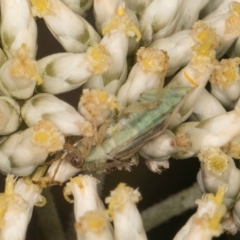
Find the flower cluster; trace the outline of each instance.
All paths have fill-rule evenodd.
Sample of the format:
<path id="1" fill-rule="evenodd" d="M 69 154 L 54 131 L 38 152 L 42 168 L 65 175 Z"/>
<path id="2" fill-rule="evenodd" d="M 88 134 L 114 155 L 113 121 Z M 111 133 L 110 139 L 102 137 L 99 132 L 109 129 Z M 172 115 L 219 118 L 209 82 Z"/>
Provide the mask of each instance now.
<path id="1" fill-rule="evenodd" d="M 0 0 L 1 18 L 0 34 L 0 172 L 7 175 L 5 191 L 0 197 L 1 205 L 0 218 L 0 239 L 24 239 L 34 205 L 43 206 L 46 201 L 41 194 L 43 188 L 69 181 L 64 188 L 65 199 L 70 202 L 74 202 L 75 228 L 78 239 L 116 239 L 148 239 L 141 218 L 136 206 L 141 197 L 140 193 L 122 183 L 106 198 L 107 210 L 97 192 L 97 180 L 88 174 L 76 176 L 79 172 L 89 171 L 104 173 L 122 169 L 130 171 L 132 167 L 138 164 L 139 154 L 152 172 L 159 173 L 168 168 L 170 157 L 181 159 L 198 157 L 201 165 L 197 178 L 198 185 L 203 194 L 202 199 L 197 201 L 198 210 L 173 239 L 178 240 L 210 239 L 227 231 L 234 234 L 240 229 L 240 171 L 236 166 L 234 160 L 240 160 L 240 69 L 240 0 L 203 0 L 199 1 L 185 0 L 45 0 Z M 36 59 L 37 51 L 41 51 L 37 46 L 37 18 L 42 18 L 49 30 L 65 51 Z M 79 88 L 79 101 L 76 108 L 54 95 L 71 91 Z M 86 19 L 89 10 L 94 13 L 95 28 Z M 14 218 L 17 213 L 20 219 Z"/>

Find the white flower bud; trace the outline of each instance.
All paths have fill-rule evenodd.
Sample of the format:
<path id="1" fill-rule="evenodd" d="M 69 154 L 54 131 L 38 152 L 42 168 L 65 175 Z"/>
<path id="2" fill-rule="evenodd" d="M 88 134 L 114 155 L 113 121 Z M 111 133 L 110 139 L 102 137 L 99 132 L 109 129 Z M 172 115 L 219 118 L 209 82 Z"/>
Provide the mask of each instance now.
<path id="1" fill-rule="evenodd" d="M 232 158 L 226 154 L 219 148 L 209 147 L 211 148 L 204 148 L 198 156 L 201 163 L 201 168 L 197 176 L 197 180 L 201 190 L 203 193 L 208 192 L 215 193 L 222 184 L 226 185 L 227 189 L 223 201 L 227 208 L 232 208 L 235 203 L 239 198 L 240 194 L 240 170 L 236 168 L 235 164 Z"/>
<path id="2" fill-rule="evenodd" d="M 106 211 L 102 210 L 99 210 L 95 211 L 91 211 L 87 212 L 80 218 L 78 220 L 75 224 L 75 228 L 77 235 L 77 239 L 80 240 L 114 240 L 111 229 L 109 219 L 109 217 Z"/>
<path id="3" fill-rule="evenodd" d="M 236 58 L 232 59 L 222 59 L 213 71 L 209 80 L 211 84 L 211 93 L 221 102 L 223 106 L 229 109 L 233 109 L 234 106 L 237 100 L 239 99 L 240 95 L 240 79 L 239 70 L 240 58 Z"/>
<path id="4" fill-rule="evenodd" d="M 36 61 L 29 57 L 29 52 L 26 48 L 25 43 L 16 52 L 14 57 L 4 63 L 0 69 L 0 91 L 2 95 L 9 96 L 20 99 L 26 99 L 32 96 L 36 84 L 42 84 L 42 79 L 38 72 Z"/>
<path id="5" fill-rule="evenodd" d="M 0 145 L 1 159 L 2 159 L 0 168 L 2 172 L 8 173 L 12 173 L 16 175 L 25 176 L 31 174 L 38 165 L 43 163 L 46 159 L 49 153 L 58 151 L 62 149 L 65 142 L 63 135 L 49 122 L 45 121 L 41 121 L 33 127 L 27 129 L 23 131 L 15 133 L 10 136 L 4 141 Z"/>
<path id="6" fill-rule="evenodd" d="M 193 107 L 193 110 L 192 115 L 196 121 L 201 121 L 206 120 L 213 117 L 226 113 L 226 111 L 219 101 L 211 94 L 205 89 L 203 89 L 199 97 Z"/>
<path id="7" fill-rule="evenodd" d="M 20 107 L 18 103 L 13 99 L 9 97 L 1 96 L 0 97 L 0 135 L 6 135 L 11 133 L 17 130 L 20 125 L 22 121 L 22 119 L 20 115 Z"/>
<path id="8" fill-rule="evenodd" d="M 146 159 L 147 159 L 146 165 L 149 167 L 151 171 L 160 173 L 161 171 L 161 167 L 164 168 L 168 168 L 168 164 L 167 160 L 171 157 L 172 154 L 178 151 L 178 149 L 177 145 L 175 141 L 175 136 L 170 130 L 166 129 L 161 135 L 154 139 L 149 141 L 138 151 L 140 155 Z"/>
<path id="9" fill-rule="evenodd" d="M 146 234 L 144 230 L 140 214 L 137 209 L 136 204 L 140 199 L 142 197 L 136 188 L 136 191 L 122 183 L 120 183 L 116 189 L 111 192 L 110 196 L 106 198 L 105 202 L 109 204 L 108 209 L 110 216 L 114 223 L 114 239 L 117 240 L 123 239 L 128 240 L 137 239 L 142 240 L 147 239 Z"/>
<path id="10" fill-rule="evenodd" d="M 234 222 L 237 228 L 237 231 L 240 227 L 240 200 L 238 200 L 234 206 L 232 210 L 232 214 Z M 236 231 L 235 234 L 237 233 Z"/>
<path id="11" fill-rule="evenodd" d="M 128 8 L 127 10 L 123 1 L 121 1 L 120 5 L 115 10 L 114 14 L 110 16 L 107 18 L 107 22 L 103 21 L 105 22 L 100 23 L 100 31 L 101 29 L 103 35 L 106 36 L 106 35 L 110 35 L 114 32 L 119 31 L 123 32 L 129 39 L 128 50 L 128 54 L 133 54 L 136 50 L 138 43 L 141 38 L 141 34 L 138 28 L 138 21 L 134 13 L 130 12 Z M 107 16 L 105 13 L 105 7 L 103 12 L 105 17 Z M 112 2 L 112 0 L 111 3 L 108 3 L 109 6 Z M 136 39 L 132 38 L 136 36 Z M 102 0 L 101 3 L 102 5 Z"/>
<path id="12" fill-rule="evenodd" d="M 118 103 L 124 108 L 130 105 L 138 99 L 143 92 L 157 88 L 161 89 L 164 83 L 165 74 L 168 67 L 168 56 L 166 52 L 159 50 L 155 50 L 151 48 L 140 48 L 137 53 L 137 63 L 133 67 L 126 82 L 120 89 L 117 96 Z"/>
<path id="13" fill-rule="evenodd" d="M 50 94 L 45 93 L 41 93 L 34 96 L 30 99 L 25 102 L 21 109 L 21 114 L 25 122 L 28 126 L 32 126 L 41 120 L 48 120 L 52 122 L 64 135 L 68 136 L 72 135 L 76 135 L 93 136 L 93 129 L 91 123 L 87 121 L 70 105 L 54 96 Z"/>
<path id="14" fill-rule="evenodd" d="M 217 34 L 219 37 L 219 41 L 220 45 L 222 45 L 228 43 L 236 38 L 240 35 L 240 31 L 238 27 L 240 22 L 240 12 L 239 10 L 240 2 L 236 1 L 231 1 L 228 5 L 228 12 L 226 12 L 226 7 L 225 5 L 225 9 L 221 7 L 219 11 L 217 11 L 211 15 L 211 14 L 203 20 L 205 21 L 211 25 L 211 27 L 215 29 Z"/>
<path id="15" fill-rule="evenodd" d="M 222 218 L 226 212 L 226 207 L 222 203 L 224 195 L 225 188 L 221 185 L 215 195 L 215 196 L 211 193 L 203 195 L 202 199 L 198 199 L 196 202 L 198 206 L 197 212 L 193 215 L 176 235 L 172 240 L 202 240 L 202 239 L 206 240 L 210 240 L 214 237 L 218 237 L 224 231 L 220 222 Z"/>
<path id="16" fill-rule="evenodd" d="M 240 158 L 240 150 L 239 145 L 240 147 L 240 135 L 238 135 L 232 139 L 228 144 L 223 147 L 224 152 L 231 156 L 232 158 L 237 159 L 239 160 Z"/>
<path id="17" fill-rule="evenodd" d="M 35 185 L 31 183 L 26 180 L 20 179 L 16 182 L 13 175 L 8 175 L 6 179 L 5 192 L 6 193 L 0 194 L 1 211 L 0 218 L 1 218 L 0 237 L 2 239 L 13 239 L 24 240 L 26 236 L 27 227 L 31 218 L 34 205 L 43 206 L 46 201 L 42 195 L 41 197 L 41 190 Z"/>
<path id="18" fill-rule="evenodd" d="M 173 132 L 176 136 L 176 141 L 179 151 L 173 155 L 176 158 L 184 159 L 189 157 L 196 156 L 199 152 L 201 148 L 216 147 L 221 147 L 225 145 L 232 140 L 232 139 L 240 134 L 240 117 L 239 110 L 235 109 L 234 111 L 228 112 L 224 114 L 216 116 L 206 120 L 199 122 L 187 122 L 182 124 L 175 128 Z"/>
<path id="19" fill-rule="evenodd" d="M 33 13 L 39 17 L 42 17 L 46 23 L 47 26 L 54 36 L 59 42 L 67 52 L 71 52 L 76 53 L 85 52 L 89 45 L 91 46 L 100 41 L 100 37 L 98 34 L 90 24 L 80 16 L 71 11 L 66 5 L 59 0 L 30 0 L 33 6 Z"/>
<path id="20" fill-rule="evenodd" d="M 93 47 L 88 48 L 86 53 L 77 54 L 67 53 L 61 53 L 55 54 L 45 57 L 38 62 L 39 71 L 43 78 L 43 82 L 38 88 L 41 92 L 45 92 L 55 94 L 66 92 L 75 89 L 79 87 L 83 84 L 92 76 L 101 74 L 106 71 L 111 63 L 111 57 L 109 53 L 103 45 L 97 44 Z"/>
<path id="21" fill-rule="evenodd" d="M 87 15 L 87 11 L 92 7 L 93 1 L 94 0 L 87 0 L 89 1 L 81 0 L 60 0 L 65 4 L 74 12 L 82 16 L 83 17 L 85 17 Z"/>
<path id="22" fill-rule="evenodd" d="M 146 46 L 147 45 L 152 42 L 152 38 L 154 40 L 165 37 L 169 36 L 175 32 L 185 29 L 189 29 L 198 18 L 199 13 L 202 7 L 202 1 L 194 2 L 190 0 L 180 0 L 182 1 L 177 0 L 171 1 L 170 5 L 168 0 L 153 0 L 146 8 L 140 18 L 140 24 L 144 42 Z"/>
<path id="23" fill-rule="evenodd" d="M 127 74 L 127 53 L 129 44 L 128 43 L 128 37 L 124 31 L 123 31 L 121 26 L 125 24 L 120 21 L 116 23 L 118 27 L 114 31 L 110 31 L 107 35 L 105 35 L 101 41 L 101 45 L 105 46 L 105 47 L 109 52 L 111 56 L 111 60 L 110 65 L 106 72 L 101 75 L 92 77 L 85 83 L 84 88 L 88 88 L 91 89 L 95 88 L 102 89 L 112 94 L 116 94 L 119 89 L 126 80 Z"/>
<path id="24" fill-rule="evenodd" d="M 114 110 L 118 110 L 119 112 L 119 107 L 117 103 L 116 102 L 115 96 L 107 94 L 107 93 L 101 90 L 95 89 L 92 90 L 84 89 L 78 105 L 78 111 L 88 120 L 94 125 L 98 126 L 104 123 L 110 116 L 114 111 Z"/>
<path id="25" fill-rule="evenodd" d="M 29 53 L 29 57 L 34 59 L 37 51 L 37 27 L 34 19 L 31 12 L 31 8 L 30 4 L 28 0 L 23 0 L 20 2 L 17 0 L 1 0 L 1 38 L 3 49 L 8 57 L 10 58 L 14 57 L 19 48 L 21 48 L 22 44 L 25 44 L 27 49 Z"/>
<path id="26" fill-rule="evenodd" d="M 184 104 L 180 108 L 174 119 L 170 122 L 169 127 L 171 129 L 183 122 L 191 115 L 193 108 L 194 104 L 200 96 L 202 91 L 206 84 L 214 67 L 216 62 L 215 55 L 215 49 L 218 45 L 218 39 L 216 34 L 213 29 L 206 24 L 202 21 L 199 21 L 194 24 L 193 35 L 193 39 L 195 43 L 192 48 L 192 52 L 193 56 L 189 64 L 180 71 L 171 81 L 167 86 L 172 86 L 181 85 L 195 87 L 194 91 L 187 97 Z"/>
<path id="27" fill-rule="evenodd" d="M 63 183 L 67 181 L 72 177 L 79 173 L 80 171 L 81 170 L 75 167 L 68 161 L 64 159 L 58 159 L 52 163 L 48 169 L 46 176 L 46 178 L 47 180 L 59 183 Z"/>
<path id="28" fill-rule="evenodd" d="M 67 183 L 63 191 L 65 199 L 69 202 L 74 204 L 74 213 L 76 221 L 78 222 L 80 217 L 82 217 L 86 212 L 91 211 L 100 210 L 104 210 L 105 208 L 103 204 L 103 203 L 99 197 L 97 192 L 97 188 L 98 180 L 88 175 L 80 175 L 69 180 L 71 181 Z M 73 195 L 73 201 L 69 196 L 69 195 Z"/>

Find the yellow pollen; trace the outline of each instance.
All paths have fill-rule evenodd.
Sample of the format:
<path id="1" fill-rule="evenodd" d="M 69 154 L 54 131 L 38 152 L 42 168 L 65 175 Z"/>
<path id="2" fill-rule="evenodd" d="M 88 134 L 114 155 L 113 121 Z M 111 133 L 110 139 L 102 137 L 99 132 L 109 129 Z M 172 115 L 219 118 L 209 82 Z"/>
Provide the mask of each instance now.
<path id="1" fill-rule="evenodd" d="M 168 68 L 168 62 L 169 58 L 166 52 L 162 50 L 158 50 L 148 47 L 150 48 L 146 48 L 142 47 L 138 50 L 137 55 L 137 60 L 140 65 L 143 69 L 143 70 L 157 72 L 161 72 L 165 73 Z"/>
<path id="2" fill-rule="evenodd" d="M 220 175 L 227 169 L 228 163 L 227 159 L 220 156 L 215 156 L 217 155 L 209 157 L 208 162 L 208 166 L 209 170 L 210 170 L 214 173 L 218 175 Z"/>
<path id="3" fill-rule="evenodd" d="M 96 75 L 100 74 L 106 71 L 109 67 L 111 63 L 111 56 L 107 49 L 102 45 L 98 44 L 97 44 L 93 47 L 88 48 L 87 53 L 87 58 L 90 63 L 91 63 L 92 67 L 92 72 Z"/>
<path id="4" fill-rule="evenodd" d="M 14 175 L 9 174 L 9 176 L 8 174 L 6 179 L 5 186 L 5 195 L 12 195 L 13 193 L 13 189 L 15 184 L 15 180 Z"/>
<path id="5" fill-rule="evenodd" d="M 117 10 L 117 14 L 121 17 L 125 15 L 125 9 L 121 7 L 120 6 Z"/>
<path id="6" fill-rule="evenodd" d="M 133 189 L 130 187 L 126 186 L 126 184 L 124 183 L 120 183 L 117 187 L 117 188 L 112 191 L 110 197 L 107 197 L 105 201 L 107 203 L 109 203 L 108 210 L 109 215 L 112 220 L 114 217 L 114 212 L 117 211 L 121 211 L 123 207 L 124 209 L 125 204 L 130 203 L 135 204 L 140 200 L 141 196 L 141 195 L 138 191 Z"/>
<path id="7" fill-rule="evenodd" d="M 136 36 L 136 41 L 138 42 L 141 38 L 141 34 L 139 30 L 135 25 L 131 19 L 125 14 L 121 15 L 118 14 L 112 18 L 110 23 L 105 26 L 102 30 L 102 33 L 105 37 L 108 33 L 109 35 L 111 31 L 116 30 L 125 32 L 126 35 L 130 37 Z"/>
<path id="8" fill-rule="evenodd" d="M 232 2 L 229 4 L 229 8 L 235 12 L 239 15 L 240 15 L 240 3 L 235 1 L 236 2 Z"/>
<path id="9" fill-rule="evenodd" d="M 192 63 L 196 64 L 196 65 L 204 67 L 209 61 L 214 61 L 215 59 L 215 49 L 218 47 L 219 41 L 218 37 L 213 29 L 207 25 L 204 21 L 199 21 L 194 24 L 193 29 L 193 40 L 195 43 L 192 48 L 193 57 L 192 59 Z"/>
<path id="10" fill-rule="evenodd" d="M 186 71 L 184 71 L 184 75 L 187 80 L 195 87 L 199 86 L 197 85 L 199 84 L 195 81 L 193 80 L 195 79 L 193 79 L 188 75 Z"/>
<path id="11" fill-rule="evenodd" d="M 38 147 L 46 149 L 46 151 L 50 152 L 54 152 L 62 149 L 65 142 L 64 136 L 58 131 L 52 123 L 48 121 L 42 120 L 35 125 L 33 129 L 33 134 L 32 139 L 33 143 L 37 145 Z"/>
<path id="12" fill-rule="evenodd" d="M 33 6 L 33 9 L 36 13 L 38 17 L 43 17 L 44 15 L 51 14 L 51 0 L 30 0 Z"/>
<path id="13" fill-rule="evenodd" d="M 240 81 L 239 70 L 240 58 L 232 58 L 230 59 L 225 59 L 221 60 L 221 61 L 212 73 L 212 75 L 210 79 L 211 84 L 215 84 L 226 88 L 236 83 L 236 81 Z"/>
<path id="14" fill-rule="evenodd" d="M 229 5 L 229 9 L 230 9 L 228 14 L 230 15 L 226 21 L 225 28 L 225 34 L 232 34 L 239 35 L 240 30 L 239 32 L 240 16 L 240 3 L 236 2 L 231 2 Z"/>
<path id="15" fill-rule="evenodd" d="M 41 85 L 43 81 L 41 77 L 38 72 L 37 65 L 36 61 L 32 59 L 28 56 L 28 52 L 26 44 L 22 44 L 22 45 L 18 51 L 16 53 L 14 59 L 13 57 L 13 62 L 11 67 L 10 72 L 13 76 L 20 78 L 24 78 L 32 80 L 37 82 L 38 86 L 40 83 Z"/>

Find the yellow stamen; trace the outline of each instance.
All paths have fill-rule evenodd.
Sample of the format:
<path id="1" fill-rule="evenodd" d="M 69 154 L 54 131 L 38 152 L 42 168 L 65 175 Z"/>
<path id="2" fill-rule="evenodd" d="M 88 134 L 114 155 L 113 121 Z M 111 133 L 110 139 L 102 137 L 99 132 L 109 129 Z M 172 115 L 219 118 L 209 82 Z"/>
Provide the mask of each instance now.
<path id="1" fill-rule="evenodd" d="M 193 40 L 195 43 L 192 48 L 193 57 L 191 62 L 195 65 L 199 66 L 200 67 L 205 67 L 207 64 L 215 61 L 215 49 L 218 47 L 219 41 L 218 37 L 213 29 L 204 22 L 203 21 L 199 21 L 194 24 L 193 29 Z"/>
<path id="2" fill-rule="evenodd" d="M 92 66 L 91 71 L 96 75 L 101 74 L 107 70 L 108 70 L 109 67 L 111 63 L 111 56 L 110 54 L 104 46 L 99 44 L 97 44 L 93 47 L 88 48 L 87 53 L 87 58 L 89 62 L 90 62 Z"/>
<path id="3" fill-rule="evenodd" d="M 200 161 L 201 161 L 205 162 L 207 169 L 208 170 L 217 175 L 221 175 L 227 170 L 228 166 L 228 157 L 220 148 L 216 148 L 212 147 L 211 148 L 202 150 L 199 156 Z"/>
<path id="4" fill-rule="evenodd" d="M 229 16 L 227 20 L 226 19 L 225 29 L 225 33 L 228 34 L 236 34 L 238 35 L 240 31 L 239 29 L 240 19 L 240 3 L 238 2 L 234 2 L 229 3 Z"/>
<path id="5" fill-rule="evenodd" d="M 18 78 L 23 78 L 32 80 L 37 82 L 38 85 L 42 84 L 43 81 L 41 77 L 38 72 L 37 65 L 36 61 L 32 59 L 29 57 L 27 48 L 26 44 L 22 44 L 22 45 L 18 51 L 16 52 L 15 57 L 12 64 L 10 71 L 10 73 L 14 76 Z"/>
<path id="6" fill-rule="evenodd" d="M 53 9 L 51 5 L 51 0 L 30 0 L 33 6 L 33 10 L 34 14 L 35 14 L 39 17 L 41 18 L 42 17 L 45 15 L 47 15 L 52 14 L 52 10 L 50 9 Z"/>
<path id="7" fill-rule="evenodd" d="M 141 196 L 141 195 L 138 191 L 133 189 L 130 187 L 126 186 L 126 184 L 122 183 L 120 183 L 117 187 L 117 188 L 112 191 L 110 197 L 107 197 L 105 201 L 107 203 L 109 203 L 108 208 L 108 212 L 112 220 L 114 217 L 114 212 L 116 211 L 120 211 L 124 208 L 125 204 L 130 203 L 134 204 L 138 202 L 140 200 Z"/>
<path id="8" fill-rule="evenodd" d="M 211 83 L 220 86 L 225 87 L 225 88 L 230 86 L 236 83 L 240 78 L 239 74 L 239 70 L 240 58 L 236 57 L 238 58 L 223 59 L 215 69 L 212 73 L 210 80 Z"/>
<path id="9" fill-rule="evenodd" d="M 158 50 L 151 48 L 146 48 L 142 47 L 138 50 L 137 55 L 137 60 L 141 67 L 146 71 L 161 72 L 165 73 L 167 71 L 168 67 L 168 62 L 169 58 L 166 52 L 162 50 Z"/>
<path id="10" fill-rule="evenodd" d="M 195 87 L 199 86 L 197 85 L 199 84 L 195 81 L 193 81 L 195 80 L 191 78 L 186 71 L 184 71 L 184 75 L 187 80 Z"/>
<path id="11" fill-rule="evenodd" d="M 35 124 L 32 139 L 33 143 L 42 148 L 44 148 L 49 152 L 54 152 L 62 149 L 65 142 L 64 137 L 51 122 L 43 120 Z"/>
<path id="12" fill-rule="evenodd" d="M 125 14 L 125 10 L 121 7 L 117 10 L 118 15 L 117 15 L 112 18 L 110 23 L 105 26 L 102 30 L 102 33 L 105 37 L 105 35 L 110 34 L 111 31 L 116 30 L 124 31 L 127 36 L 132 37 L 133 37 L 135 34 L 137 43 L 141 38 L 141 34 L 139 30 L 135 25 L 131 19 Z"/>
<path id="13" fill-rule="evenodd" d="M 12 195 L 13 193 L 13 189 L 16 181 L 16 177 L 15 179 L 14 175 L 9 174 L 8 176 L 7 174 L 5 185 L 5 195 Z"/>
<path id="14" fill-rule="evenodd" d="M 117 104 L 115 96 L 111 95 L 104 91 L 99 89 L 94 89 L 90 90 L 86 89 L 83 92 L 83 93 L 80 100 L 80 104 L 87 110 L 88 114 L 90 114 L 91 118 L 99 117 L 97 116 L 102 116 L 103 112 L 103 111 L 108 110 L 112 111 L 116 109 L 118 111 L 120 111 L 120 106 Z"/>

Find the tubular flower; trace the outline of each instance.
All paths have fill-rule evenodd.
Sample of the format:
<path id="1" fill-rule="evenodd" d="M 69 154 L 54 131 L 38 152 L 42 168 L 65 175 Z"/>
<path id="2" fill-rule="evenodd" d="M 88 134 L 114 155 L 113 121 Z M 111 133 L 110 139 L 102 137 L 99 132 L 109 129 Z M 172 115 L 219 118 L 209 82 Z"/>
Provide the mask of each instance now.
<path id="1" fill-rule="evenodd" d="M 238 99 L 239 99 L 240 95 L 240 81 L 239 70 L 240 58 L 234 58 L 230 59 L 225 59 L 221 60 L 212 73 L 210 80 L 211 86 L 211 91 L 212 95 L 216 97 L 221 103 L 224 107 L 232 109 Z"/>
<path id="2" fill-rule="evenodd" d="M 114 225 L 114 239 L 117 240 L 123 239 L 127 240 L 138 239 L 140 240 L 147 239 L 142 223 L 141 217 L 136 207 L 136 203 L 140 200 L 141 196 L 138 190 L 134 190 L 123 183 L 120 183 L 116 189 L 111 192 L 110 196 L 106 198 L 105 202 L 109 204 L 108 210 L 110 217 L 113 221 Z"/>
<path id="3" fill-rule="evenodd" d="M 36 61 L 29 57 L 29 52 L 24 43 L 19 50 L 15 52 L 15 57 L 5 62 L 2 66 L 0 70 L 0 91 L 3 95 L 20 99 L 26 99 L 32 96 L 35 88 L 35 84 L 42 84 L 42 79 L 38 72 Z"/>
<path id="4" fill-rule="evenodd" d="M 184 29 L 189 29 L 195 21 L 197 21 L 200 10 L 205 5 L 202 3 L 207 1 L 196 2 L 194 3 L 190 0 L 175 0 L 170 3 L 166 0 L 153 0 L 146 8 L 143 13 L 140 17 L 140 21 L 141 31 L 143 35 L 144 44 L 147 45 L 153 41 L 160 38 L 167 37 L 177 31 Z"/>
<path id="5" fill-rule="evenodd" d="M 159 173 L 161 173 L 161 167 L 164 168 L 168 168 L 169 166 L 168 160 L 171 156 L 174 153 L 178 151 L 178 148 L 175 140 L 175 136 L 170 130 L 166 129 L 161 135 L 148 142 L 142 147 L 140 148 L 139 153 L 140 155 L 146 159 L 147 159 L 145 162 L 151 171 Z"/>
<path id="6" fill-rule="evenodd" d="M 219 101 L 210 93 L 205 89 L 202 90 L 201 94 L 196 102 L 193 107 L 193 111 L 191 116 L 197 121 L 201 121 L 206 120 L 213 117 L 226 113 L 226 111 Z"/>
<path id="7" fill-rule="evenodd" d="M 109 67 L 111 63 L 111 57 L 109 53 L 103 45 L 97 44 L 93 47 L 89 47 L 85 53 L 78 54 L 68 53 L 61 53 L 55 54 L 45 57 L 38 62 L 39 71 L 43 79 L 43 83 L 38 88 L 41 92 L 45 92 L 53 94 L 56 94 L 65 92 L 70 91 L 79 87 L 83 84 L 92 76 L 101 74 L 106 71 Z M 68 63 L 71 62 L 71 64 Z"/>
<path id="8" fill-rule="evenodd" d="M 80 240 L 112 240 L 114 239 L 112 233 L 109 220 L 109 217 L 106 211 L 102 210 L 97 210 L 95 211 L 90 211 L 85 213 L 75 224 L 75 228 L 77 235 L 77 239 Z"/>
<path id="9" fill-rule="evenodd" d="M 193 239 L 198 240 L 210 240 L 214 237 L 218 237 L 223 231 L 223 228 L 220 222 L 222 218 L 226 212 L 226 206 L 222 203 L 223 201 L 225 190 L 225 186 L 221 185 L 216 192 L 215 196 L 211 193 L 203 195 L 202 199 L 198 199 L 196 202 L 198 206 L 197 212 L 192 216 L 174 238 L 173 240 L 189 240 Z"/>
<path id="10" fill-rule="evenodd" d="M 137 63 L 133 67 L 126 82 L 120 89 L 117 96 L 118 101 L 123 108 L 128 106 L 135 102 L 143 92 L 151 90 L 155 88 L 159 88 L 159 91 L 163 87 L 165 75 L 168 67 L 168 56 L 166 52 L 159 50 L 155 50 L 151 48 L 140 48 L 137 53 Z"/>
<path id="11" fill-rule="evenodd" d="M 49 122 L 45 121 L 41 121 L 33 127 L 27 129 L 13 134 L 0 144 L 1 164 L 0 168 L 2 172 L 8 173 L 12 173 L 16 175 L 25 176 L 31 174 L 38 165 L 43 163 L 46 159 L 49 153 L 55 152 L 62 149 L 65 142 L 63 135 Z"/>
<path id="12" fill-rule="evenodd" d="M 66 51 L 76 53 L 85 52 L 88 47 L 91 46 L 100 41 L 100 37 L 98 34 L 90 24 L 80 16 L 77 15 L 73 12 L 63 3 L 59 0 L 31 0 L 33 7 L 33 13 L 39 17 L 42 17 L 46 23 L 46 25 Z"/>
<path id="13" fill-rule="evenodd" d="M 210 118 L 200 122 L 187 122 L 182 124 L 175 128 L 173 132 L 176 136 L 176 140 L 179 151 L 172 155 L 176 158 L 184 159 L 189 157 L 196 156 L 202 148 L 215 147 L 222 147 L 231 141 L 235 137 L 239 135 L 240 131 L 239 123 L 240 119 L 239 111 L 238 108 L 232 111 Z"/>
<path id="14" fill-rule="evenodd" d="M 87 13 L 88 10 L 92 7 L 93 1 L 94 0 L 87 0 L 89 1 L 81 0 L 60 0 L 65 4 L 74 12 L 82 16 L 82 17 L 86 17 Z"/>
<path id="15" fill-rule="evenodd" d="M 0 97 L 0 135 L 6 135 L 12 133 L 17 130 L 20 125 L 22 121 L 22 119 L 20 115 L 20 107 L 18 103 L 13 99 L 9 97 L 1 96 Z"/>
<path id="16" fill-rule="evenodd" d="M 78 106 L 78 111 L 88 120 L 94 125 L 98 126 L 104 123 L 110 116 L 115 110 L 119 112 L 120 108 L 116 102 L 115 96 L 109 94 L 102 90 L 95 89 L 91 90 L 85 89 L 84 91 L 83 89 L 83 94 L 80 99 Z"/>
<path id="17" fill-rule="evenodd" d="M 216 192 L 219 187 L 224 183 L 227 187 L 223 202 L 228 209 L 232 208 L 236 202 L 239 198 L 240 194 L 240 170 L 236 168 L 235 164 L 232 158 L 226 154 L 219 148 L 210 147 L 212 148 L 207 148 L 202 150 L 198 156 L 201 163 L 201 168 L 197 176 L 197 180 L 201 190 L 203 193 L 208 192 L 212 192 L 212 193 Z"/>
<path id="18" fill-rule="evenodd" d="M 125 7 L 125 4 L 122 2 L 118 8 L 116 9 L 115 14 L 111 17 L 110 18 L 111 20 L 106 23 L 102 26 L 102 34 L 105 36 L 111 34 L 113 31 L 120 30 L 124 33 L 129 37 L 128 54 L 133 54 L 136 49 L 141 38 L 141 33 L 138 28 L 138 21 L 135 15 L 130 14 Z M 132 38 L 135 37 L 136 39 Z"/>
<path id="19" fill-rule="evenodd" d="M 1 208 L 0 221 L 0 239 L 15 239 L 24 240 L 26 236 L 27 227 L 29 222 L 31 218 L 34 205 L 40 206 L 44 205 L 46 201 L 42 195 L 41 197 L 41 190 L 35 185 L 22 179 L 16 180 L 13 175 L 8 175 L 6 179 L 5 192 L 0 195 Z"/>
<path id="20" fill-rule="evenodd" d="M 215 49 L 218 45 L 218 39 L 213 29 L 206 24 L 202 21 L 199 21 L 194 24 L 193 31 L 193 39 L 195 43 L 192 48 L 192 58 L 188 65 L 181 70 L 172 80 L 167 86 L 185 85 L 195 87 L 194 91 L 189 95 L 185 101 L 185 104 L 180 107 L 179 111 L 176 115 L 175 119 L 172 120 L 169 127 L 171 129 L 186 120 L 191 114 L 193 110 L 193 106 L 201 94 L 205 86 L 216 63 L 215 54 Z"/>
<path id="21" fill-rule="evenodd" d="M 166 51 L 169 57 L 169 67 L 167 70 L 167 76 L 171 76 L 181 68 L 187 65 L 191 59 L 192 53 L 191 54 L 191 49 L 188 47 L 193 45 L 193 40 L 191 36 L 192 34 L 192 30 L 182 30 L 184 31 L 177 32 L 168 37 L 158 39 L 152 42 L 149 47 L 150 47 L 157 50 L 162 50 Z"/>
<path id="22" fill-rule="evenodd" d="M 65 199 L 69 202 L 74 204 L 74 212 L 76 221 L 78 222 L 80 217 L 82 217 L 86 212 L 91 211 L 100 210 L 104 210 L 105 208 L 101 200 L 98 195 L 97 190 L 97 188 L 98 180 L 88 175 L 80 175 L 78 176 L 70 179 L 70 180 L 66 185 L 63 191 Z M 69 198 L 69 195 L 73 195 L 73 200 Z"/>
<path id="23" fill-rule="evenodd" d="M 46 120 L 51 121 L 65 136 L 74 135 L 93 136 L 93 128 L 91 124 L 87 121 L 70 105 L 50 94 L 42 93 L 43 94 L 38 94 L 33 97 L 25 102 L 21 109 L 21 114 L 25 122 L 28 126 L 32 126 L 41 120 Z"/>
<path id="24" fill-rule="evenodd" d="M 15 56 L 16 52 L 20 49 L 23 44 L 25 44 L 29 54 L 29 57 L 33 59 L 35 58 L 37 50 L 37 27 L 33 16 L 32 16 L 30 4 L 28 0 L 24 0 L 20 1 L 16 0 L 1 0 L 1 40 L 4 51 L 9 59 Z"/>
<path id="25" fill-rule="evenodd" d="M 240 157 L 240 147 L 239 149 L 240 143 L 240 135 L 237 135 L 237 136 L 233 138 L 230 142 L 223 147 L 224 152 L 225 152 L 233 158 L 236 159 L 238 159 L 239 161 Z"/>

